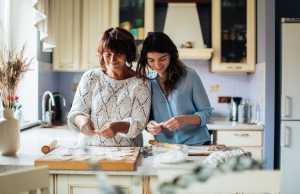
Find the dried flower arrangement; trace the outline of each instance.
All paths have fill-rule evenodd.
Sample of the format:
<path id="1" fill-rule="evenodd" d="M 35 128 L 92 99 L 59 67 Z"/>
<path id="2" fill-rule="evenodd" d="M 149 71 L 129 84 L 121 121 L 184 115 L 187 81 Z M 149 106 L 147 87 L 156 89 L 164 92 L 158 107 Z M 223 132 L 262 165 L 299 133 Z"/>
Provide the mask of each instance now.
<path id="1" fill-rule="evenodd" d="M 3 105 L 4 109 L 14 109 L 17 102 L 18 102 L 18 98 L 16 95 L 16 91 L 19 83 L 22 77 L 27 70 L 28 72 L 29 66 L 32 60 L 25 57 L 24 55 L 24 51 L 25 47 L 23 46 L 21 50 L 19 52 L 15 50 L 10 50 L 5 48 L 0 50 L 0 95 Z"/>

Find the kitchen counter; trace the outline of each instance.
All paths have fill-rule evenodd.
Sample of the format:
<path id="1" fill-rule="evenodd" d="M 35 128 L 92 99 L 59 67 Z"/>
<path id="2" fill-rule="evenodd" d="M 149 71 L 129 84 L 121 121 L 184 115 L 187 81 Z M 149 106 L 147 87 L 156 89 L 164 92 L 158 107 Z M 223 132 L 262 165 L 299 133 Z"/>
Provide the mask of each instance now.
<path id="1" fill-rule="evenodd" d="M 260 124 L 247 124 L 235 122 L 228 121 L 222 120 L 215 120 L 208 122 L 207 126 L 209 130 L 236 130 L 243 131 L 241 130 L 252 131 L 250 130 L 257 131 L 262 131 L 264 130 L 264 126 Z"/>
<path id="2" fill-rule="evenodd" d="M 186 173 L 191 171 L 198 163 L 202 161 L 205 157 L 189 157 L 190 160 L 181 164 L 171 164 L 157 165 L 153 162 L 155 157 L 151 156 L 146 158 L 141 157 L 136 171 L 105 171 L 108 181 L 112 184 L 120 186 L 125 193 L 130 194 L 149 194 L 157 188 L 159 178 L 161 173 L 177 175 Z M 21 147 L 16 156 L 12 157 L 4 156 L 0 155 L 0 174 L 11 171 L 27 168 L 34 166 L 34 161 L 44 155 L 40 150 L 43 145 L 47 144 L 56 139 L 60 145 L 69 146 L 76 145 L 79 133 L 63 127 L 49 128 L 41 128 L 37 127 L 21 132 Z M 99 183 L 96 175 L 100 172 L 93 170 L 49 170 L 49 181 L 50 185 L 49 189 L 51 194 L 69 194 L 76 193 L 81 194 L 85 193 L 94 194 L 99 194 Z"/>
<path id="3" fill-rule="evenodd" d="M 40 150 L 43 145 L 48 144 L 53 140 L 57 140 L 58 144 L 69 147 L 77 143 L 78 133 L 72 130 L 68 129 L 64 127 L 48 128 L 43 128 L 37 127 L 21 132 L 21 145 L 20 149 L 15 157 L 0 156 L 0 173 L 5 171 L 12 170 L 17 168 L 21 168 L 32 167 L 34 164 L 34 160 L 44 155 Z M 122 175 L 145 176 L 155 176 L 157 172 L 157 169 L 154 165 L 152 156 L 144 158 L 142 156 L 136 171 L 104 171 L 109 175 Z M 89 170 L 85 171 L 71 170 L 50 170 L 50 174 L 96 174 L 97 171 Z M 189 169 L 193 166 L 192 163 L 196 166 L 196 162 L 191 162 L 181 165 L 176 165 L 176 168 L 183 169 Z M 164 168 L 175 167 L 174 165 L 161 165 L 160 168 Z M 190 160 L 195 160 L 195 156 L 193 159 L 191 156 Z M 196 159 L 201 160 L 199 157 Z"/>
<path id="4" fill-rule="evenodd" d="M 69 129 L 65 126 L 61 126 L 59 127 L 49 128 L 45 128 L 37 127 L 21 132 L 21 146 L 19 151 L 16 157 L 0 156 L 0 172 L 20 167 L 33 166 L 34 164 L 34 160 L 44 155 L 40 150 L 43 145 L 48 144 L 53 140 L 57 140 L 60 145 L 69 146 L 75 145 L 77 141 L 78 136 L 78 132 Z M 261 125 L 242 124 L 240 123 L 221 120 L 217 120 L 211 122 L 207 125 L 209 129 L 214 131 L 219 130 L 231 131 L 232 130 L 263 131 L 263 126 Z M 153 160 L 152 156 L 147 158 L 141 158 L 140 164 L 137 169 L 137 171 L 127 172 L 105 171 L 109 174 L 136 175 L 152 175 L 156 174 L 156 170 L 153 167 Z M 95 174 L 95 171 L 82 171 L 60 170 L 50 170 L 50 173 L 59 174 Z"/>
<path id="5" fill-rule="evenodd" d="M 105 171 L 108 181 L 113 184 L 120 186 L 125 193 L 132 194 L 146 194 L 153 193 L 157 188 L 160 183 L 162 177 L 172 178 L 189 172 L 205 158 L 200 156 L 192 157 L 186 162 L 178 164 L 156 164 L 153 157 L 151 156 L 146 158 L 141 157 L 136 171 Z M 65 127 L 47 128 L 41 128 L 37 127 L 21 132 L 21 148 L 15 157 L 0 156 L 0 173 L 16 170 L 22 168 L 28 168 L 34 166 L 34 160 L 44 155 L 40 150 L 43 145 L 48 144 L 53 140 L 57 140 L 58 144 L 70 147 L 71 146 L 76 144 L 79 133 Z M 99 193 L 99 181 L 95 175 L 100 171 L 90 170 L 81 171 L 77 170 L 49 170 L 50 192 L 52 194 L 61 194 L 84 193 L 95 194 Z"/>

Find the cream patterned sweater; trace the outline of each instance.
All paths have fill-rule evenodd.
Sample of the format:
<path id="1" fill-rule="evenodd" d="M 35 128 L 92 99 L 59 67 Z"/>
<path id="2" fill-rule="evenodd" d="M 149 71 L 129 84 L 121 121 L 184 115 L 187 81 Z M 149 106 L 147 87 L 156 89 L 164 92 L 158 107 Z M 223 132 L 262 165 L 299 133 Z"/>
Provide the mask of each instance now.
<path id="1" fill-rule="evenodd" d="M 108 146 L 134 146 L 138 143 L 137 137 L 141 138 L 140 134 L 145 127 L 149 116 L 151 99 L 149 83 L 135 77 L 133 77 L 123 80 L 116 80 L 109 77 L 99 68 L 88 71 L 83 74 L 76 92 L 71 109 L 68 116 L 68 122 L 70 127 L 73 128 L 78 129 L 74 122 L 75 117 L 80 114 L 90 117 L 94 125 L 96 130 L 101 130 L 102 127 L 109 122 L 118 121 L 126 121 L 130 123 L 130 126 L 127 134 L 122 134 L 118 133 L 114 138 L 94 137 L 93 144 Z"/>

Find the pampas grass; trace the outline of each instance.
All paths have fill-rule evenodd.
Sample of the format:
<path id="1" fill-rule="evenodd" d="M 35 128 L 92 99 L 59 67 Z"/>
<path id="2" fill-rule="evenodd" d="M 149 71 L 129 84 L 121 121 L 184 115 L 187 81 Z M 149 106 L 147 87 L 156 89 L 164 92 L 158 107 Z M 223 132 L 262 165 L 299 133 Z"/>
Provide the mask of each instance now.
<path id="1" fill-rule="evenodd" d="M 0 50 L 0 95 L 3 105 L 4 108 L 8 108 L 12 109 L 14 105 L 16 97 L 16 93 L 17 87 L 22 77 L 26 71 L 28 71 L 29 66 L 31 62 L 31 60 L 27 59 L 24 55 L 24 50 L 25 48 L 24 45 L 20 51 L 12 50 L 5 49 L 5 48 Z"/>

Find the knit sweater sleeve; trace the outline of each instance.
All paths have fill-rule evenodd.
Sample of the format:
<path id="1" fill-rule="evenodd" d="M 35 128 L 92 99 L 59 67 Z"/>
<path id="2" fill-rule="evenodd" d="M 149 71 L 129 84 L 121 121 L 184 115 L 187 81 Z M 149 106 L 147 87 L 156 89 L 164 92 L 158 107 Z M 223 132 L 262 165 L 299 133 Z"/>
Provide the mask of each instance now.
<path id="1" fill-rule="evenodd" d="M 149 117 L 151 101 L 150 86 L 149 82 L 140 82 L 140 84 L 135 88 L 133 104 L 131 116 L 123 119 L 123 121 L 126 121 L 130 123 L 130 126 L 128 131 L 126 135 L 129 138 L 134 138 L 140 134 L 145 127 L 147 123 Z"/>
<path id="2" fill-rule="evenodd" d="M 91 111 L 91 104 L 92 94 L 95 77 L 92 71 L 87 71 L 89 72 L 84 73 L 80 81 L 76 91 L 71 109 L 68 115 L 68 124 L 70 128 L 79 130 L 77 126 L 75 124 L 75 117 L 78 115 L 84 115 L 88 117 L 90 117 Z"/>

